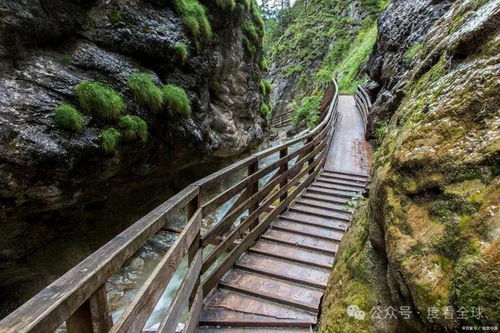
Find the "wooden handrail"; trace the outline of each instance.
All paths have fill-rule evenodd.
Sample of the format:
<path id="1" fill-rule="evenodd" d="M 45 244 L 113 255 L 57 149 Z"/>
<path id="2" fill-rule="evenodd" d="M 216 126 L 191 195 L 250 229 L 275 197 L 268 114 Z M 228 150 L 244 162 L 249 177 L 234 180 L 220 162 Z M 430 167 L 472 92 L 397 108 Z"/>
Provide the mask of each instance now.
<path id="1" fill-rule="evenodd" d="M 314 178 L 324 165 L 337 116 L 338 96 L 337 84 L 334 80 L 326 95 L 334 91 L 327 108 L 322 113 L 319 124 L 308 133 L 281 144 L 256 153 L 193 183 L 140 219 L 6 317 L 0 323 L 0 333 L 39 332 L 53 332 L 66 320 L 68 332 L 140 332 L 154 309 L 163 292 L 182 261 L 188 257 L 188 272 L 181 285 L 166 316 L 160 324 L 158 332 L 169 332 L 176 327 L 182 312 L 187 306 L 189 313 L 184 332 L 191 332 L 196 328 L 203 298 L 237 259 L 269 225 L 300 193 Z M 116 322 L 112 323 L 108 310 L 105 286 L 107 279 L 118 271 L 123 264 L 152 236 L 162 228 L 170 217 L 184 213 L 188 222 L 174 243 L 162 257 L 144 284 Z M 201 220 L 212 213 L 238 193 L 240 196 L 219 223 L 214 226 L 202 237 L 201 232 Z M 247 175 L 241 180 L 213 198 L 208 195 L 215 185 L 235 174 L 245 171 Z M 199 279 L 214 263 L 217 255 L 230 249 L 228 257 L 214 269 L 203 282 Z M 215 242 L 217 246 L 212 254 L 202 260 L 202 245 Z M 278 160 L 262 168 L 258 163 L 270 155 L 279 153 Z M 239 222 L 239 226 L 231 230 L 235 222 L 246 210 L 249 214 Z M 290 147 L 299 143 L 303 145 L 292 153 Z M 258 184 L 262 179 L 274 172 L 265 184 Z"/>
<path id="2" fill-rule="evenodd" d="M 364 129 L 366 134 L 369 111 L 371 107 L 371 102 L 369 97 L 365 90 L 360 86 L 357 86 L 356 91 L 355 98 L 355 102 L 356 108 L 360 114 L 362 118 Z"/>

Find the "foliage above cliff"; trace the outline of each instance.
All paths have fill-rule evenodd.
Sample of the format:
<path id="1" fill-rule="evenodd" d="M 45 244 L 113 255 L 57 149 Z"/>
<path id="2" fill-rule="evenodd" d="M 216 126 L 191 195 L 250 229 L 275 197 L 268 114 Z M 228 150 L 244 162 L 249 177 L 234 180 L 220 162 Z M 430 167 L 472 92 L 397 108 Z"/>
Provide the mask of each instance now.
<path id="1" fill-rule="evenodd" d="M 339 0 L 314 0 L 312 1 L 298 1 L 284 15 L 282 24 L 272 24 L 265 43 L 269 48 L 270 57 L 275 66 L 275 72 L 271 75 L 292 78 L 298 85 L 296 89 L 300 92 L 309 90 L 316 85 L 330 81 L 334 76 L 339 80 L 341 91 L 352 91 L 357 83 L 361 81 L 360 69 L 367 59 L 376 38 L 376 27 L 375 22 L 380 12 L 385 6 L 386 2 L 382 0 L 352 2 Z"/>

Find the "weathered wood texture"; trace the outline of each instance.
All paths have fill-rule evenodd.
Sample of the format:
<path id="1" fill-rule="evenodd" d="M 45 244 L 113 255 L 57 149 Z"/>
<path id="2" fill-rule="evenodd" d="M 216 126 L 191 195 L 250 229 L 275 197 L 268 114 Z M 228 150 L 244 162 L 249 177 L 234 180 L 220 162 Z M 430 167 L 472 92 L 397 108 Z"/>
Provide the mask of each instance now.
<path id="1" fill-rule="evenodd" d="M 140 332 L 182 260 L 188 260 L 189 270 L 165 318 L 160 324 L 159 331 L 170 332 L 176 327 L 182 311 L 188 308 L 190 316 L 186 323 L 186 331 L 194 331 L 201 309 L 202 295 L 206 295 L 276 219 L 314 180 L 324 166 L 336 122 L 338 101 L 337 87 L 335 81 L 322 102 L 321 121 L 315 128 L 304 135 L 252 155 L 214 173 L 192 184 L 142 218 L 87 258 L 0 322 L 0 332 L 50 332 L 56 330 L 66 320 L 69 332 Z M 183 211 L 188 221 L 175 242 L 162 258 L 115 323 L 110 322 L 105 291 L 105 283 L 147 240 L 166 225 L 170 217 L 178 214 Z M 220 223 L 215 225 L 203 238 L 200 233 L 202 219 L 213 212 L 237 194 L 241 194 Z M 208 195 L 213 187 L 244 171 L 248 175 L 213 199 Z M 310 248 L 321 247 L 330 254 L 334 247 L 325 239 L 317 244 L 308 239 L 307 229 L 299 236 Z M 225 251 L 230 251 L 229 256 L 212 271 L 200 286 L 200 277 L 215 261 L 216 257 Z M 217 244 L 216 253 L 202 261 L 201 248 L 204 244 Z M 259 169 L 259 161 L 273 154 L 279 154 L 279 159 L 267 166 Z M 315 270 L 325 263 L 325 258 L 318 256 Z M 266 184 L 259 184 L 260 179 L 272 173 Z M 295 151 L 288 149 L 297 144 L 303 145 Z M 248 216 L 240 220 L 243 212 L 248 212 Z M 321 285 L 311 277 L 311 284 Z M 295 264 L 299 263 L 301 254 L 298 254 Z M 289 290 L 301 290 L 288 286 Z M 309 307 L 314 303 L 301 304 Z M 276 255 L 272 260 L 280 260 Z M 243 319 L 235 317 L 236 322 Z"/>

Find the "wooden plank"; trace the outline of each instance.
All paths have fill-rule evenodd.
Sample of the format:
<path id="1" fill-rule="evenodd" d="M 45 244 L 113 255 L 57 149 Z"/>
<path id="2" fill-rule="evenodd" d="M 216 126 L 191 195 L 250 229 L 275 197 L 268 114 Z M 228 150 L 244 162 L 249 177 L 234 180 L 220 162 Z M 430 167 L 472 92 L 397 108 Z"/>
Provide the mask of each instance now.
<path id="1" fill-rule="evenodd" d="M 346 198 L 341 198 L 333 196 L 307 192 L 303 194 L 302 194 L 301 198 L 313 200 L 335 204 L 337 204 L 343 206 L 350 200 Z"/>
<path id="2" fill-rule="evenodd" d="M 287 261 L 265 256 L 247 253 L 236 263 L 236 267 L 253 272 L 262 274 L 292 282 L 322 289 L 326 288 L 329 274 L 329 270 L 322 269 Z"/>
<path id="3" fill-rule="evenodd" d="M 335 177 L 329 177 L 321 176 L 321 175 L 316 179 L 319 181 L 332 184 L 348 186 L 354 187 L 358 187 L 362 189 L 366 188 L 366 182 L 354 180 L 349 180 L 339 179 Z"/>
<path id="4" fill-rule="evenodd" d="M 336 184 L 317 179 L 314 183 L 316 186 L 320 186 L 331 189 L 335 189 L 349 191 L 359 193 L 361 193 L 365 187 L 361 186 L 362 187 L 350 185 Z"/>
<path id="5" fill-rule="evenodd" d="M 328 170 L 326 169 L 322 172 L 326 175 L 338 175 L 347 176 L 353 179 L 367 180 L 368 176 L 367 174 L 355 173 L 348 172 L 335 170 Z"/>
<path id="6" fill-rule="evenodd" d="M 317 252 L 294 246 L 285 245 L 280 243 L 265 240 L 261 239 L 247 251 L 282 259 L 288 260 L 321 268 L 329 269 L 332 267 L 334 260 L 334 256 Z"/>
<path id="7" fill-rule="evenodd" d="M 313 200 L 309 199 L 306 197 L 302 196 L 295 204 L 296 206 L 305 207 L 310 207 L 319 208 L 327 210 L 332 211 L 343 213 L 347 213 L 351 214 L 353 211 L 351 207 L 350 207 L 346 204 L 339 204 L 327 202 L 319 200 Z"/>
<path id="8" fill-rule="evenodd" d="M 182 312 L 188 304 L 189 297 L 196 285 L 201 271 L 202 257 L 202 250 L 200 249 L 195 256 L 183 281 L 165 316 L 161 322 L 157 332 L 160 333 L 168 333 L 175 332 L 175 330 L 178 325 Z"/>
<path id="9" fill-rule="evenodd" d="M 201 286 L 198 286 L 195 296 L 190 309 L 183 333 L 191 333 L 195 331 L 199 323 L 199 319 L 203 304 L 203 290 Z"/>
<path id="10" fill-rule="evenodd" d="M 183 258 L 188 252 L 190 246 L 197 237 L 201 226 L 201 207 L 193 216 L 185 227 L 183 231 L 174 243 L 161 259 L 137 293 L 134 299 L 117 321 L 110 332 L 129 332 L 133 333 L 141 331 L 154 308 L 173 275 L 177 269 L 179 264 Z"/>
<path id="11" fill-rule="evenodd" d="M 310 311 L 318 311 L 320 302 L 323 292 L 310 288 L 251 272 L 235 269 L 233 269 L 226 274 L 220 283 L 222 287 L 242 293 L 281 304 Z"/>
<path id="12" fill-rule="evenodd" d="M 254 314 L 271 318 L 284 319 L 290 321 L 307 322 L 313 324 L 316 322 L 316 314 L 311 312 L 287 306 L 259 298 L 229 290 L 221 287 L 205 300 L 206 305 L 203 312 L 212 309 L 226 309 L 242 313 Z M 250 322 L 248 326 L 253 326 Z"/>
<path id="13" fill-rule="evenodd" d="M 286 212 L 279 218 L 288 221 L 290 221 L 317 226 L 320 226 L 326 228 L 330 228 L 334 230 L 343 231 L 347 230 L 349 224 L 344 222 L 331 220 L 332 219 L 325 219 L 313 216 L 308 215 L 289 212 Z"/>
<path id="14" fill-rule="evenodd" d="M 315 237 L 327 240 L 333 240 L 340 241 L 343 237 L 345 233 L 337 231 L 320 227 L 312 226 L 283 220 L 279 220 L 272 223 L 273 229 L 298 233 L 308 236 Z"/>
<path id="15" fill-rule="evenodd" d="M 237 327 L 265 327 L 275 325 L 273 326 L 290 327 L 309 327 L 312 323 L 309 321 L 293 319 L 285 319 L 267 316 L 263 316 L 246 312 L 239 312 L 221 309 L 208 309 L 201 312 L 200 325 L 224 326 Z"/>
<path id="16" fill-rule="evenodd" d="M 326 218 L 335 219 L 340 221 L 349 222 L 352 215 L 347 212 L 342 212 L 344 213 L 313 207 L 309 207 L 298 205 L 294 205 L 288 209 L 290 212 L 294 212 L 316 216 Z"/>
<path id="17" fill-rule="evenodd" d="M 357 193 L 338 190 L 335 190 L 327 189 L 313 185 L 312 184 L 309 188 L 308 186 L 308 192 L 313 193 L 324 194 L 343 198 L 352 199 Z"/>
<path id="18" fill-rule="evenodd" d="M 338 248 L 338 244 L 334 241 L 329 241 L 315 237 L 305 235 L 292 232 L 288 232 L 281 230 L 274 229 L 270 229 L 260 237 L 263 239 L 274 241 L 289 245 L 293 245 L 307 249 L 333 255 L 337 252 Z"/>
<path id="19" fill-rule="evenodd" d="M 202 327 L 197 329 L 196 333 L 313 333 L 312 328 L 308 327 L 309 328 L 301 328 L 285 327 L 287 328 L 279 327 L 265 327 L 257 328 L 243 327 L 239 328 L 231 327 L 220 327 L 216 328 L 206 327 Z"/>
<path id="20" fill-rule="evenodd" d="M 124 263 L 130 257 L 142 246 L 144 242 L 157 232 L 165 223 L 170 212 L 183 207 L 198 193 L 198 186 L 189 186 L 159 206 L 136 222 L 77 265 L 5 318 L 0 323 L 0 332 L 50 332 L 55 330 L 94 293 L 105 283 L 106 279 L 117 271 Z"/>
<path id="21" fill-rule="evenodd" d="M 351 183 L 360 184 L 366 184 L 367 180 L 366 178 L 362 177 L 355 177 L 346 175 L 330 173 L 327 171 L 325 171 L 321 173 L 320 177 L 322 178 L 334 180 L 339 180 Z"/>

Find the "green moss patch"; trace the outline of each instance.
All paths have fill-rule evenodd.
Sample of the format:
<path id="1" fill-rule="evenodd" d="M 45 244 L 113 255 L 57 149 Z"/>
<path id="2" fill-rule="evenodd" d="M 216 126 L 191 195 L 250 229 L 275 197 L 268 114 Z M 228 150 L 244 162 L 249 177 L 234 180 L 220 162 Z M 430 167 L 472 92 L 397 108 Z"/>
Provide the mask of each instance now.
<path id="1" fill-rule="evenodd" d="M 122 136 L 125 141 L 132 141 L 141 140 L 144 144 L 147 140 L 148 136 L 148 129 L 147 124 L 144 120 L 137 116 L 126 115 L 121 117 L 118 122 L 119 127 L 122 129 Z"/>
<path id="2" fill-rule="evenodd" d="M 410 47 L 405 54 L 404 58 L 407 63 L 411 62 L 418 52 L 419 52 L 423 45 L 423 43 L 416 43 Z"/>
<path id="3" fill-rule="evenodd" d="M 187 94 L 184 89 L 175 85 L 165 85 L 162 90 L 164 100 L 167 105 L 168 109 L 171 114 L 177 114 L 181 115 L 186 116 L 190 115 L 191 111 L 190 101 Z"/>
<path id="4" fill-rule="evenodd" d="M 163 99 L 161 89 L 157 87 L 154 83 L 152 79 L 152 75 L 148 73 L 135 73 L 129 76 L 128 82 L 128 86 L 131 91 L 138 102 L 142 105 L 147 107 L 152 110 L 156 111 L 162 108 L 163 103 Z"/>
<path id="5" fill-rule="evenodd" d="M 121 95 L 111 88 L 101 83 L 93 81 L 83 81 L 76 86 L 76 93 L 81 109 L 85 112 L 101 120 L 115 120 L 125 111 L 126 105 Z"/>
<path id="6" fill-rule="evenodd" d="M 108 128 L 108 129 L 101 131 L 101 147 L 104 152 L 109 153 L 115 152 L 117 148 L 121 137 L 121 134 L 117 129 L 113 128 Z"/>
<path id="7" fill-rule="evenodd" d="M 216 4 L 221 8 L 223 9 L 227 9 L 231 10 L 235 8 L 236 4 L 235 0 L 216 0 Z"/>
<path id="8" fill-rule="evenodd" d="M 299 104 L 293 106 L 295 110 L 293 117 L 293 122 L 296 126 L 303 120 L 305 119 L 308 127 L 313 128 L 316 124 L 316 123 L 319 118 L 319 106 L 322 98 L 321 94 L 317 94 L 311 96 L 305 97 L 301 100 Z"/>
<path id="9" fill-rule="evenodd" d="M 57 126 L 62 129 L 71 131 L 75 132 L 79 132 L 83 129 L 84 125 L 84 118 L 82 114 L 75 109 L 72 105 L 66 104 L 62 104 L 56 108 L 54 112 L 54 120 Z"/>

